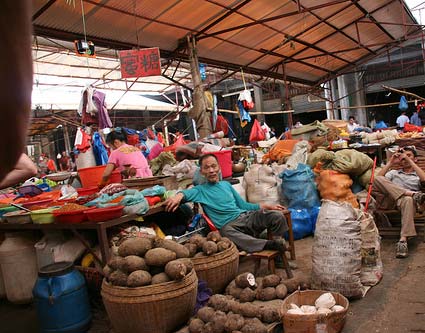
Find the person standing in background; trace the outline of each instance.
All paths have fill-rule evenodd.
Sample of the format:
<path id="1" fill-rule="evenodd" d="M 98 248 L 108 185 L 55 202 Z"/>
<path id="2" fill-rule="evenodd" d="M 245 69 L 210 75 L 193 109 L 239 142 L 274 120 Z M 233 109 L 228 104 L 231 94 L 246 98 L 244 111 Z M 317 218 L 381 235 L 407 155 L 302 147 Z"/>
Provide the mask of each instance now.
<path id="1" fill-rule="evenodd" d="M 402 111 L 400 116 L 396 119 L 396 123 L 399 130 L 403 130 L 405 125 L 405 124 L 410 122 L 409 118 L 406 115 L 406 111 Z"/>
<path id="2" fill-rule="evenodd" d="M 419 116 L 419 111 L 417 111 L 411 116 L 410 121 L 411 125 L 422 126 L 422 122 Z"/>
<path id="3" fill-rule="evenodd" d="M 70 171 L 70 158 L 65 151 L 63 151 L 59 160 L 59 165 L 60 171 Z"/>
<path id="4" fill-rule="evenodd" d="M 57 168 L 55 163 L 54 160 L 49 157 L 49 155 L 46 155 L 47 165 L 48 173 L 52 173 L 57 172 Z"/>

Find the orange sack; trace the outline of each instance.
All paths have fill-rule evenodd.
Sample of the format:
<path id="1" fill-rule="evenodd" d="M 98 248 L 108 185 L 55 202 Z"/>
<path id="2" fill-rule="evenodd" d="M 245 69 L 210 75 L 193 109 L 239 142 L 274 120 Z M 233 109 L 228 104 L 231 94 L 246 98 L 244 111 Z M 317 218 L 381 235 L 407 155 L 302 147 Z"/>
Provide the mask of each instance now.
<path id="1" fill-rule="evenodd" d="M 351 186 L 353 182 L 348 174 L 343 174 L 336 171 L 330 170 L 322 170 L 319 175 L 316 179 L 317 185 L 318 190 L 322 199 L 331 200 L 337 202 L 347 202 L 351 204 L 354 208 L 359 208 L 359 204 L 356 197 L 351 190 Z"/>

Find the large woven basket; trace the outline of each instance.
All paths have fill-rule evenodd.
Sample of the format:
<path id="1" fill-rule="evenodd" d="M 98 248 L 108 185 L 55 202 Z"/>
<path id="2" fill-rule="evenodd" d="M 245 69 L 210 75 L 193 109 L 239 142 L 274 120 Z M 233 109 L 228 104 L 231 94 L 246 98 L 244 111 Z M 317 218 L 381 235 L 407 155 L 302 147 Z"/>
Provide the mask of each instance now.
<path id="1" fill-rule="evenodd" d="M 291 308 L 289 304 L 293 303 L 299 306 L 304 305 L 314 305 L 316 299 L 321 295 L 329 291 L 313 290 L 307 290 L 305 291 L 297 291 L 293 293 L 285 299 L 282 305 L 282 315 L 284 331 L 286 333 L 314 333 L 318 332 L 337 333 L 341 332 L 345 323 L 349 302 L 343 295 L 335 292 L 331 292 L 335 299 L 337 304 L 344 307 L 344 311 L 335 312 L 328 314 L 316 314 L 306 315 L 288 314 L 287 311 Z"/>
<path id="2" fill-rule="evenodd" d="M 175 281 L 135 288 L 119 287 L 113 286 L 104 280 L 102 284 L 101 294 L 103 299 L 104 304 L 115 333 L 166 333 L 175 331 L 178 327 L 185 323 L 192 315 L 195 307 L 197 294 L 198 280 L 196 273 L 193 269 L 191 272 L 180 281 Z"/>
<path id="3" fill-rule="evenodd" d="M 236 276 L 238 272 L 239 260 L 239 251 L 233 243 L 230 248 L 210 256 L 195 258 L 191 258 L 194 265 L 194 268 L 199 279 L 206 281 L 209 288 L 211 288 L 214 293 L 221 293 L 226 287 Z"/>

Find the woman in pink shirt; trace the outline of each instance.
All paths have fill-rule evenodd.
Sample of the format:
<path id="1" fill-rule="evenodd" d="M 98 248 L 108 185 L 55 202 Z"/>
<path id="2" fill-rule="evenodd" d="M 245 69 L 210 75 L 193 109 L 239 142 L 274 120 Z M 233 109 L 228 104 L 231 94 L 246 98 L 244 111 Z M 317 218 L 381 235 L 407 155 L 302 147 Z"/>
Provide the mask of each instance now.
<path id="1" fill-rule="evenodd" d="M 131 145 L 127 145 L 127 134 L 120 128 L 118 128 L 108 134 L 106 138 L 106 142 L 113 150 L 109 157 L 107 165 L 102 178 L 101 185 L 105 185 L 108 181 L 114 169 L 117 168 L 120 172 L 127 171 L 131 176 L 140 177 L 152 177 L 152 172 L 149 167 L 147 160 L 139 149 Z"/>

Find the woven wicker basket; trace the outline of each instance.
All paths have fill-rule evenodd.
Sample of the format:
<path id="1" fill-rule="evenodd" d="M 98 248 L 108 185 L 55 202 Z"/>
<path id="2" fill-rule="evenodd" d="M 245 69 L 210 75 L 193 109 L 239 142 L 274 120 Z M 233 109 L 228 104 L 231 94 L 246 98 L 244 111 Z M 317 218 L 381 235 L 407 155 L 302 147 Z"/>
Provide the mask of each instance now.
<path id="1" fill-rule="evenodd" d="M 226 287 L 237 275 L 239 262 L 239 251 L 233 243 L 232 246 L 228 249 L 210 256 L 197 258 L 191 258 L 194 265 L 194 268 L 199 279 L 207 282 L 208 287 L 212 289 L 213 293 L 221 293 Z"/>
<path id="2" fill-rule="evenodd" d="M 285 299 L 282 305 L 282 315 L 284 331 L 286 333 L 314 333 L 319 332 L 336 333 L 341 332 L 345 323 L 346 316 L 349 304 L 348 300 L 342 295 L 335 292 L 331 292 L 335 299 L 337 304 L 344 307 L 344 311 L 329 313 L 331 314 L 315 314 L 307 315 L 287 314 L 287 311 L 291 308 L 289 304 L 293 303 L 299 306 L 302 305 L 314 305 L 315 300 L 321 295 L 329 291 L 313 290 L 307 290 L 305 291 L 297 291 L 293 293 Z"/>
<path id="3" fill-rule="evenodd" d="M 166 333 L 175 331 L 178 327 L 185 323 L 192 315 L 195 307 L 197 294 L 198 280 L 196 273 L 193 269 L 191 272 L 180 281 L 175 281 L 135 288 L 119 287 L 113 286 L 104 280 L 102 286 L 101 293 L 104 304 L 115 333 L 153 333 Z"/>

